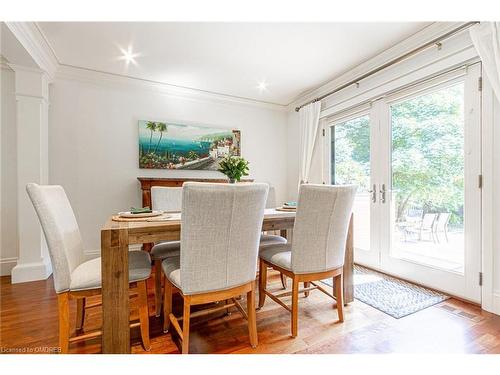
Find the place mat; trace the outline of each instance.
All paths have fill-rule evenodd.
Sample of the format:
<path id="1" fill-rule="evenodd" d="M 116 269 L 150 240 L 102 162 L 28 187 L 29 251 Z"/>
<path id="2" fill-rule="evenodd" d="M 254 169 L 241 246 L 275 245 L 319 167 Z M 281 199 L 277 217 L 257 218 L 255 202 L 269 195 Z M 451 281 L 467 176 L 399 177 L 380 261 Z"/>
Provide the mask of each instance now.
<path id="1" fill-rule="evenodd" d="M 289 212 L 296 212 L 296 208 L 291 208 L 279 207 L 275 209 L 278 211 Z"/>
<path id="2" fill-rule="evenodd" d="M 133 218 L 127 218 L 121 217 L 117 215 L 112 216 L 112 220 L 118 222 L 157 222 L 175 220 L 179 220 L 180 218 L 180 214 L 164 214 L 162 215 L 153 217 Z"/>

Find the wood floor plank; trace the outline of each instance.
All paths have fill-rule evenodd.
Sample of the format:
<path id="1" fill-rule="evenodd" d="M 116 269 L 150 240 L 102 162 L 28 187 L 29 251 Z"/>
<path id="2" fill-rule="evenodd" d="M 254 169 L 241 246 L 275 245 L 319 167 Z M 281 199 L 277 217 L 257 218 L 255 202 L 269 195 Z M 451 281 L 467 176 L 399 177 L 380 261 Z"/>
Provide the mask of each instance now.
<path id="1" fill-rule="evenodd" d="M 190 353 L 437 353 L 500 353 L 500 316 L 485 312 L 477 306 L 452 299 L 400 319 L 395 319 L 357 300 L 345 307 L 345 323 L 338 323 L 337 313 L 331 300 L 320 292 L 312 291 L 308 297 L 299 296 L 299 336 L 294 339 L 290 337 L 290 314 L 268 298 L 262 309 L 256 312 L 259 346 L 253 350 L 249 344 L 247 322 L 236 309 L 228 316 L 224 312 L 194 319 L 191 326 Z M 12 285 L 9 277 L 0 277 L 0 345 L 2 349 L 37 348 L 58 347 L 57 300 L 52 279 Z M 170 334 L 164 334 L 162 330 L 162 319 L 154 316 L 154 306 L 153 279 L 148 284 L 150 316 L 151 351 L 145 352 L 142 347 L 139 327 L 130 331 L 132 353 L 156 353 L 179 354 L 178 339 Z M 69 353 L 101 353 L 101 340 L 98 338 L 70 345 Z M 101 306 L 87 310 L 84 331 L 98 329 L 102 325 Z M 281 283 L 278 274 L 270 272 L 269 289 L 280 289 Z M 174 296 L 173 303 L 174 313 L 179 316 L 182 312 L 182 304 L 178 296 Z M 70 316 L 72 330 L 76 317 L 76 303 L 70 303 Z M 89 297 L 88 305 L 99 302 L 99 296 Z M 290 298 L 284 298 L 285 303 L 290 303 Z M 132 304 L 132 315 L 137 314 Z M 244 297 L 241 304 L 246 308 Z"/>

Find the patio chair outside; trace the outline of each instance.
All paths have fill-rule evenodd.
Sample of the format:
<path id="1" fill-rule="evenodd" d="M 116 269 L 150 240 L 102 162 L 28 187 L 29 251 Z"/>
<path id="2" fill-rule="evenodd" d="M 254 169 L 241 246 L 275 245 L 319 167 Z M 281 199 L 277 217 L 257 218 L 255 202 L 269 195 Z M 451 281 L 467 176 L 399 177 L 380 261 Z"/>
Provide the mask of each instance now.
<path id="1" fill-rule="evenodd" d="M 445 238 L 447 243 L 448 241 L 449 243 L 448 234 L 448 226 L 451 215 L 451 213 L 447 212 L 443 213 L 440 213 L 436 221 L 435 228 L 435 236 L 438 242 L 440 242 L 439 239 L 438 233 L 444 233 Z"/>

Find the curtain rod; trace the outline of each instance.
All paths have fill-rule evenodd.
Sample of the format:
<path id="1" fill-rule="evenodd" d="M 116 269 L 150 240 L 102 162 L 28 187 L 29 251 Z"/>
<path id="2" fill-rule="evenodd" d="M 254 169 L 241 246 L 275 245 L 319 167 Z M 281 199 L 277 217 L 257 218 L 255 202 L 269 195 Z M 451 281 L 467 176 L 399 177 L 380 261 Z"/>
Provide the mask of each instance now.
<path id="1" fill-rule="evenodd" d="M 429 48 L 434 45 L 441 47 L 441 42 L 481 22 L 477 21 L 472 21 L 464 24 L 432 40 L 398 57 L 393 59 L 382 65 L 358 77 L 325 94 L 307 102 L 295 108 L 296 113 L 297 112 L 306 105 L 322 100 L 356 83 L 386 68 L 409 58 Z"/>

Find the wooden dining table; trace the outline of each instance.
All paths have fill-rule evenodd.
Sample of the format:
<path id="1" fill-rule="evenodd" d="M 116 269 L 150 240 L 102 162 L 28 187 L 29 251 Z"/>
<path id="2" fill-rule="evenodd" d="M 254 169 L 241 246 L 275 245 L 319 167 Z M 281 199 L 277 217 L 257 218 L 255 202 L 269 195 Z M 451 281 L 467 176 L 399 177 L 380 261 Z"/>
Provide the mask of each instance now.
<path id="1" fill-rule="evenodd" d="M 101 230 L 101 254 L 102 298 L 103 323 L 102 328 L 102 353 L 130 353 L 130 334 L 129 321 L 130 317 L 129 298 L 129 285 L 128 262 L 129 245 L 155 243 L 161 241 L 174 241 L 180 239 L 181 225 L 180 214 L 172 214 L 172 217 L 161 221 L 114 221 L 112 215 L 106 222 Z M 285 212 L 272 209 L 266 209 L 263 220 L 262 231 L 278 231 L 289 238 L 294 225 L 295 217 L 295 212 Z M 353 218 L 351 218 L 346 244 L 346 253 L 344 269 L 344 302 L 349 304 L 353 299 Z"/>

